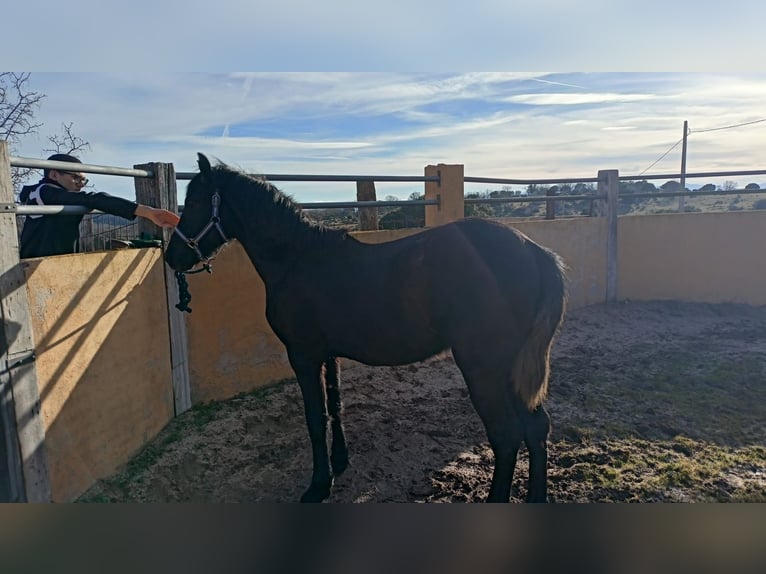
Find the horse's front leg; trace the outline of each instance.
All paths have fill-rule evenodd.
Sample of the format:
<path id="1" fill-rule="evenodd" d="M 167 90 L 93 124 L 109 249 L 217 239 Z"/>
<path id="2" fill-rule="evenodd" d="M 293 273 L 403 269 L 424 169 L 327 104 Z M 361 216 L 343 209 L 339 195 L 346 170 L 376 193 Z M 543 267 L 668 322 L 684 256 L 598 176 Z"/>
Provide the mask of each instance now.
<path id="1" fill-rule="evenodd" d="M 333 480 L 330 467 L 326 441 L 327 421 L 326 393 L 322 373 L 322 360 L 317 361 L 295 352 L 288 354 L 291 365 L 294 370 L 301 389 L 304 404 L 305 416 L 313 453 L 313 472 L 310 486 L 301 497 L 301 502 L 320 502 L 326 499 L 330 494 Z"/>
<path id="2" fill-rule="evenodd" d="M 344 472 L 348 466 L 348 452 L 342 420 L 343 407 L 340 392 L 340 359 L 333 357 L 328 357 L 325 366 L 325 384 L 327 396 L 327 406 L 330 418 L 332 431 L 331 465 L 334 476 L 338 476 Z"/>

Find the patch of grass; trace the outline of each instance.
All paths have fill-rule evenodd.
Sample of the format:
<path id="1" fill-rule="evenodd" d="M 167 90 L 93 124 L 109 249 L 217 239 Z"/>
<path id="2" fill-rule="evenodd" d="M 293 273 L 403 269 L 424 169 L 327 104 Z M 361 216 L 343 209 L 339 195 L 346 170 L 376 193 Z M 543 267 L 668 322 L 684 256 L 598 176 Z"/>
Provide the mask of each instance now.
<path id="1" fill-rule="evenodd" d="M 741 448 L 721 447 L 709 442 L 697 441 L 684 436 L 678 436 L 670 441 L 648 441 L 640 439 L 610 440 L 578 445 L 562 443 L 554 449 L 564 454 L 552 457 L 556 471 L 552 473 L 553 483 L 561 483 L 557 497 L 563 499 L 569 496 L 587 500 L 632 501 L 724 501 L 751 502 L 766 501 L 766 447 L 752 446 Z"/>

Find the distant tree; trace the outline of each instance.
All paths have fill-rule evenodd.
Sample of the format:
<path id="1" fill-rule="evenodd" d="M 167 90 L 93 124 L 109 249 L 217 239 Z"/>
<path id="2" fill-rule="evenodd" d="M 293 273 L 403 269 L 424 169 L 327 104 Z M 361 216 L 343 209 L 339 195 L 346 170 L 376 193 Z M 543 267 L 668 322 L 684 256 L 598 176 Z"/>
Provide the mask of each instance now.
<path id="1" fill-rule="evenodd" d="M 488 197 L 493 198 L 499 198 L 519 196 L 519 192 L 514 190 L 511 186 L 506 185 L 499 190 L 495 190 L 487 191 Z"/>
<path id="2" fill-rule="evenodd" d="M 708 183 L 699 188 L 698 191 L 707 192 L 709 192 L 716 191 L 716 187 L 714 184 Z"/>
<path id="3" fill-rule="evenodd" d="M 399 208 L 396 208 L 379 218 L 379 229 L 392 229 L 422 227 L 425 225 L 425 206 L 421 205 L 416 205 L 410 206 L 406 205 Z M 420 200 L 424 199 L 424 194 L 416 192 L 412 192 L 409 197 L 410 201 Z"/>
<path id="4" fill-rule="evenodd" d="M 652 183 L 645 180 L 638 182 L 638 185 L 641 192 L 656 192 L 658 191 L 656 186 Z"/>
<path id="5" fill-rule="evenodd" d="M 669 192 L 682 191 L 683 189 L 679 181 L 670 180 L 660 186 L 661 191 Z"/>
<path id="6" fill-rule="evenodd" d="M 573 188 L 573 194 L 578 195 L 584 195 L 595 192 L 595 188 L 593 184 L 580 183 L 576 183 Z"/>
<path id="7" fill-rule="evenodd" d="M 734 181 L 728 180 L 726 181 L 725 181 L 722 187 L 723 191 L 732 191 L 736 189 L 737 189 L 737 183 Z"/>
<path id="8" fill-rule="evenodd" d="M 547 188 L 545 188 L 537 184 L 529 184 L 526 190 L 526 194 L 531 196 L 536 195 L 544 195 Z"/>
<path id="9" fill-rule="evenodd" d="M 755 183 L 750 183 L 746 185 L 744 189 L 747 190 L 757 190 L 761 189 L 759 184 Z"/>
<path id="10" fill-rule="evenodd" d="M 626 180 L 628 181 L 618 181 L 618 194 L 629 194 L 636 193 L 639 191 L 638 187 L 635 181 Z"/>
<path id="11" fill-rule="evenodd" d="M 494 217 L 495 214 L 490 204 L 483 203 L 466 203 L 464 206 L 464 217 Z M 475 199 L 488 198 L 489 193 L 485 192 L 486 193 L 470 193 L 465 195 L 465 199 Z"/>

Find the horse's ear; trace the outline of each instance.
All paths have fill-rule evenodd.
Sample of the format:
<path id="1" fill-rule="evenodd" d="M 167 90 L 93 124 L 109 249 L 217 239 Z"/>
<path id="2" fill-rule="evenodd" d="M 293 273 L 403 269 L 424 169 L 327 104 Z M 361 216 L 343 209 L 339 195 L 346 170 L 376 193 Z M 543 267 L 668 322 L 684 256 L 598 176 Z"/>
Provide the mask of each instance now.
<path id="1" fill-rule="evenodd" d="M 204 154 L 198 152 L 198 164 L 201 174 L 205 177 L 210 178 L 212 169 L 208 158 Z"/>

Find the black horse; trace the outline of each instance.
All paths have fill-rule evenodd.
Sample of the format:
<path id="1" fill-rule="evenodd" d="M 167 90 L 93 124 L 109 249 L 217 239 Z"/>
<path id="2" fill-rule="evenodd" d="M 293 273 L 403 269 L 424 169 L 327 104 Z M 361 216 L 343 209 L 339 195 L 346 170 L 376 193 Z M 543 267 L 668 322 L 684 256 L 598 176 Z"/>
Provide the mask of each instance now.
<path id="1" fill-rule="evenodd" d="M 547 389 L 551 343 L 564 315 L 566 297 L 564 267 L 560 257 L 511 228 L 488 220 L 468 219 L 429 229 L 402 239 L 375 245 L 362 243 L 344 231 L 327 229 L 307 221 L 292 200 L 266 181 L 220 164 L 212 167 L 205 155 L 198 154 L 199 173 L 189 183 L 181 220 L 166 250 L 166 262 L 177 271 L 189 271 L 200 263 L 206 264 L 225 243 L 238 239 L 265 283 L 267 321 L 284 345 L 301 389 L 313 455 L 313 476 L 300 501 L 320 502 L 329 496 L 334 478 L 348 466 L 348 453 L 342 422 L 339 357 L 344 357 L 370 365 L 399 365 L 420 361 L 449 348 L 465 379 L 473 405 L 484 424 L 496 463 L 487 501 L 508 502 L 519 445 L 525 441 L 530 459 L 528 501 L 547 501 L 547 441 L 551 421 L 542 405 Z M 332 430 L 331 453 L 328 457 L 326 438 L 328 419 Z"/>

